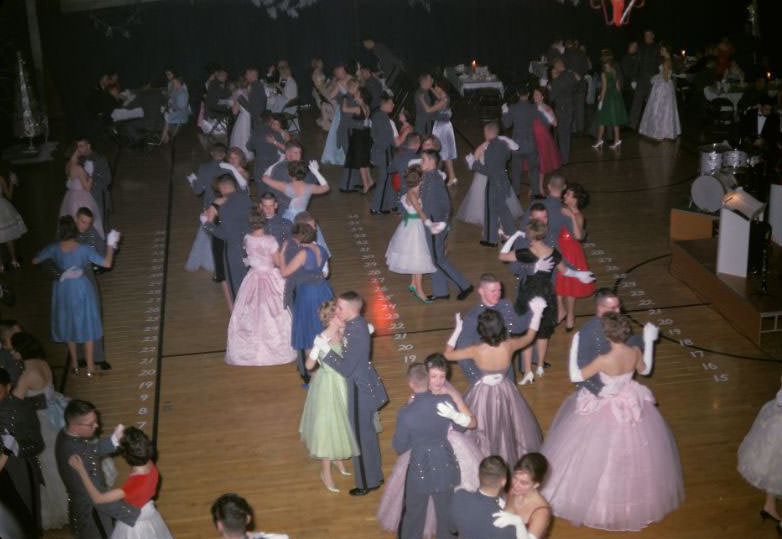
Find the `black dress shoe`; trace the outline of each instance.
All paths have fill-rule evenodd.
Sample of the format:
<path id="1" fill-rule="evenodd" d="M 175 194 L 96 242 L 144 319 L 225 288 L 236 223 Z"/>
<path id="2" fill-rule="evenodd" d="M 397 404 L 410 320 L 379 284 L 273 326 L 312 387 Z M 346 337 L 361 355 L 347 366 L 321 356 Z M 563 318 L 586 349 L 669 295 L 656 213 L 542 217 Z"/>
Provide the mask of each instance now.
<path id="1" fill-rule="evenodd" d="M 353 191 L 349 190 L 340 188 L 339 191 L 339 192 L 344 193 L 349 193 Z"/>
<path id="2" fill-rule="evenodd" d="M 379 489 L 383 483 L 381 480 L 381 483 L 375 487 L 359 488 L 357 487 L 350 490 L 349 493 L 352 496 L 363 496 L 375 490 Z"/>
<path id="3" fill-rule="evenodd" d="M 380 213 L 386 215 L 386 214 L 390 214 L 391 213 L 390 210 L 380 210 Z"/>
<path id="4" fill-rule="evenodd" d="M 474 286 L 470 285 L 469 287 L 464 290 L 460 292 L 457 296 L 457 300 L 461 301 L 467 298 L 474 290 Z"/>
<path id="5" fill-rule="evenodd" d="M 480 241 L 479 243 L 484 246 L 495 248 L 497 247 L 497 243 L 495 243 L 484 241 Z"/>
<path id="6" fill-rule="evenodd" d="M 439 296 L 429 295 L 428 297 L 427 295 L 427 300 L 431 301 L 442 300 L 448 300 L 450 299 L 450 295 Z"/>

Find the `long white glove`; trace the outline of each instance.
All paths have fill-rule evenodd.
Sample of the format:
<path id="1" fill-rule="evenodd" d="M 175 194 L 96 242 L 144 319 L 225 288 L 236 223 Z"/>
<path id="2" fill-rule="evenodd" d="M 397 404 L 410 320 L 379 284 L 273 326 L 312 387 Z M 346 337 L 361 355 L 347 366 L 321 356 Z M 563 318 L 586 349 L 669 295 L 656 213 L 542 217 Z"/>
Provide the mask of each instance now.
<path id="1" fill-rule="evenodd" d="M 319 166 L 317 161 L 311 160 L 308 166 L 309 171 L 315 176 L 320 186 L 324 186 L 328 185 L 326 180 L 319 170 Z"/>
<path id="2" fill-rule="evenodd" d="M 449 402 L 441 402 L 437 404 L 437 414 L 442 417 L 449 419 L 455 424 L 465 428 L 471 423 L 472 419 L 468 414 L 459 411 Z"/>
<path id="3" fill-rule="evenodd" d="M 209 220 L 208 218 L 204 213 L 200 214 L 199 219 L 202 225 L 208 222 Z"/>
<path id="4" fill-rule="evenodd" d="M 544 272 L 548 272 L 552 270 L 554 266 L 554 260 L 550 257 L 545 258 L 539 258 L 535 264 L 533 268 L 535 273 L 543 271 Z"/>
<path id="5" fill-rule="evenodd" d="M 267 168 L 264 172 L 265 177 L 266 176 L 271 176 L 271 173 L 274 167 L 281 162 L 284 161 L 284 155 L 281 155 L 279 159 L 274 163 Z"/>
<path id="6" fill-rule="evenodd" d="M 324 265 L 322 270 L 322 274 L 324 278 L 328 278 L 330 272 L 329 267 L 328 260 L 324 262 Z"/>
<path id="7" fill-rule="evenodd" d="M 498 136 L 497 138 L 505 143 L 511 151 L 516 151 L 520 148 L 518 144 L 512 139 L 508 137 L 504 136 Z"/>
<path id="8" fill-rule="evenodd" d="M 636 81 L 632 81 L 631 83 L 631 87 L 634 91 L 637 87 L 637 83 Z"/>
<path id="9" fill-rule="evenodd" d="M 781 390 L 777 392 L 776 397 L 776 403 L 778 407 L 782 407 L 782 390 Z"/>
<path id="10" fill-rule="evenodd" d="M 375 332 L 375 328 L 373 324 L 369 323 L 367 323 L 367 328 L 370 335 L 373 335 Z"/>
<path id="11" fill-rule="evenodd" d="M 645 365 L 645 369 L 639 373 L 647 377 L 651 373 L 654 361 L 654 342 L 659 338 L 659 328 L 651 323 L 647 322 L 644 326 L 643 331 L 644 350 L 643 357 Z"/>
<path id="12" fill-rule="evenodd" d="M 407 166 L 410 167 L 411 167 L 422 164 L 421 163 L 421 159 L 420 158 L 416 158 L 408 161 Z"/>
<path id="13" fill-rule="evenodd" d="M 94 162 L 91 160 L 87 160 L 84 165 L 84 169 L 88 176 L 92 177 L 94 173 Z"/>
<path id="14" fill-rule="evenodd" d="M 465 159 L 467 163 L 470 170 L 472 169 L 475 161 L 475 156 L 471 153 L 470 153 L 465 156 Z"/>
<path id="15" fill-rule="evenodd" d="M 11 452 L 17 457 L 19 453 L 19 446 L 17 441 L 7 430 L 4 434 L 0 435 L 0 438 L 4 447 Z"/>
<path id="16" fill-rule="evenodd" d="M 496 519 L 493 522 L 493 526 L 497 528 L 504 528 L 510 526 L 516 527 L 516 539 L 530 539 L 531 536 L 528 534 L 521 516 L 505 511 L 500 511 L 491 515 Z"/>
<path id="17" fill-rule="evenodd" d="M 580 270 L 574 270 L 568 267 L 564 272 L 564 276 L 578 279 L 581 283 L 588 284 L 593 282 L 596 280 L 592 272 L 588 271 Z"/>
<path id="18" fill-rule="evenodd" d="M 330 349 L 328 339 L 321 334 L 319 334 L 314 339 L 309 358 L 314 361 L 318 361 L 321 355 L 321 354 L 326 355 Z"/>
<path id="19" fill-rule="evenodd" d="M 508 103 L 503 103 L 501 107 L 502 114 L 506 114 L 509 112 L 509 108 L 507 104 Z"/>
<path id="20" fill-rule="evenodd" d="M 585 381 L 578 366 L 578 355 L 580 335 L 577 331 L 572 340 L 569 355 L 569 375 L 571 382 L 575 383 Z"/>
<path id="21" fill-rule="evenodd" d="M 261 539 L 289 539 L 289 535 L 285 534 L 274 533 L 260 532 L 261 534 Z"/>
<path id="22" fill-rule="evenodd" d="M 500 251 L 502 253 L 507 253 L 511 251 L 513 245 L 517 239 L 521 237 L 525 237 L 525 233 L 519 230 L 515 232 L 509 237 L 503 245 Z"/>
<path id="23" fill-rule="evenodd" d="M 532 317 L 530 321 L 529 328 L 535 331 L 539 329 L 543 311 L 544 311 L 547 305 L 546 301 L 542 297 L 536 296 L 530 300 L 528 304 L 529 308 L 532 313 Z"/>
<path id="24" fill-rule="evenodd" d="M 456 313 L 455 318 L 455 327 L 452 333 L 447 342 L 448 346 L 455 347 L 463 327 L 463 322 L 460 313 Z"/>
<path id="25" fill-rule="evenodd" d="M 71 267 L 62 272 L 58 281 L 63 282 L 67 280 L 74 279 L 81 277 L 84 273 L 82 269 L 75 267 Z"/>
<path id="26" fill-rule="evenodd" d="M 228 163 L 219 163 L 219 167 L 230 171 L 234 177 L 237 183 L 242 191 L 246 191 L 248 186 L 247 181 L 239 172 L 234 166 Z"/>
<path id="27" fill-rule="evenodd" d="M 433 235 L 436 235 L 444 231 L 447 226 L 447 222 L 433 222 L 429 219 L 424 220 L 424 225 L 430 230 Z"/>
<path id="28" fill-rule="evenodd" d="M 599 101 L 598 104 L 597 109 L 600 110 L 601 110 L 603 105 L 603 101 Z"/>
<path id="29" fill-rule="evenodd" d="M 191 172 L 191 173 L 186 176 L 186 179 L 192 187 L 197 179 L 197 178 L 196 174 L 195 174 Z"/>
<path id="30" fill-rule="evenodd" d="M 119 231 L 111 229 L 107 236 L 106 242 L 107 246 L 116 249 L 121 235 Z"/>

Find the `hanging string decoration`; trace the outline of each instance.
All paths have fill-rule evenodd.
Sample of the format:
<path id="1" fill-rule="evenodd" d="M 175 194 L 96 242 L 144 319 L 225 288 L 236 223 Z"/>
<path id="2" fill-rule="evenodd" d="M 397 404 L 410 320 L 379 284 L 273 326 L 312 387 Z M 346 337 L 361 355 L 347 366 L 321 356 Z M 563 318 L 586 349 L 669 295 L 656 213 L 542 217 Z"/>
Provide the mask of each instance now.
<path id="1" fill-rule="evenodd" d="M 141 23 L 140 11 L 138 9 L 117 25 L 109 22 L 94 14 L 90 14 L 90 18 L 94 27 L 107 38 L 111 39 L 116 36 L 120 36 L 124 38 L 129 39 L 131 35 L 130 31 L 132 27 Z"/>
<path id="2" fill-rule="evenodd" d="M 14 131 L 16 136 L 20 138 L 29 138 L 31 147 L 33 137 L 46 134 L 48 130 L 48 118 L 42 111 L 31 84 L 26 64 L 23 59 L 21 52 L 17 52 L 17 68 L 15 88 L 16 92 L 15 107 L 15 120 Z"/>
<path id="3" fill-rule="evenodd" d="M 631 13 L 633 8 L 640 8 L 644 6 L 646 0 L 590 0 L 590 6 L 595 9 L 602 9 L 607 26 L 613 25 L 617 27 L 623 26 L 629 23 Z M 609 2 L 611 6 L 611 12 L 610 14 L 608 6 Z"/>

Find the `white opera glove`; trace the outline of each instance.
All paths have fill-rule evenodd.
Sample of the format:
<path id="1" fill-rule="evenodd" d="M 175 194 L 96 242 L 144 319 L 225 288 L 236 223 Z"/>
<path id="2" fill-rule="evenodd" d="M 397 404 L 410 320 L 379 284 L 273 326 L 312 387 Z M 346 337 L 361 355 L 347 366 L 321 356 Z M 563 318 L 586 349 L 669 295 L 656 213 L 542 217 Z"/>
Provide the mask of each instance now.
<path id="1" fill-rule="evenodd" d="M 643 356 L 645 366 L 644 370 L 639 373 L 647 377 L 651 373 L 654 361 L 654 342 L 659 338 L 659 328 L 651 323 L 648 322 L 644 325 L 643 332 L 644 349 Z"/>
<path id="2" fill-rule="evenodd" d="M 316 160 L 310 161 L 308 166 L 309 170 L 316 178 L 320 186 L 327 186 L 328 184 L 325 178 L 319 170 L 319 166 Z"/>
<path id="3" fill-rule="evenodd" d="M 440 174 L 441 179 L 446 180 L 447 176 L 445 172 L 441 170 L 437 172 Z"/>
<path id="4" fill-rule="evenodd" d="M 115 428 L 110 438 L 112 443 L 114 447 L 118 447 L 120 442 L 124 435 L 125 430 L 125 426 L 120 423 L 115 426 Z"/>
<path id="5" fill-rule="evenodd" d="M 473 166 L 475 161 L 475 157 L 472 153 L 468 153 L 465 157 L 469 169 L 472 169 Z"/>
<path id="6" fill-rule="evenodd" d="M 444 231 L 447 226 L 447 222 L 433 222 L 429 219 L 424 220 L 424 225 L 430 230 L 433 235 L 436 235 Z"/>
<path id="7" fill-rule="evenodd" d="M 631 87 L 634 91 L 637 87 L 637 83 L 636 81 L 632 81 L 631 83 Z"/>
<path id="8" fill-rule="evenodd" d="M 92 177 L 94 173 L 94 162 L 91 160 L 87 160 L 84 165 L 84 169 L 88 176 Z"/>
<path id="9" fill-rule="evenodd" d="M 473 419 L 467 414 L 459 411 L 449 402 L 441 402 L 437 404 L 437 415 L 450 420 L 455 424 L 462 427 L 467 428 Z"/>
<path id="10" fill-rule="evenodd" d="M 509 237 L 503 245 L 500 251 L 502 253 L 507 253 L 511 251 L 514 243 L 517 239 L 521 237 L 525 237 L 524 232 L 518 230 Z"/>
<path id="11" fill-rule="evenodd" d="M 197 178 L 196 174 L 195 174 L 191 172 L 191 173 L 186 176 L 186 179 L 192 187 L 197 179 Z"/>
<path id="12" fill-rule="evenodd" d="M 60 276 L 60 282 L 63 282 L 67 280 L 79 278 L 83 275 L 83 270 L 79 268 L 75 267 L 71 267 L 62 272 Z"/>
<path id="13" fill-rule="evenodd" d="M 603 105 L 603 101 L 602 100 L 598 102 L 597 110 L 601 110 Z"/>
<path id="14" fill-rule="evenodd" d="M 776 397 L 776 403 L 778 407 L 782 407 L 782 390 L 781 390 L 777 392 Z"/>
<path id="15" fill-rule="evenodd" d="M 529 324 L 529 329 L 536 331 L 539 329 L 543 311 L 544 311 L 547 305 L 546 301 L 542 297 L 536 296 L 529 301 L 528 306 L 532 313 L 532 317 Z"/>
<path id="16" fill-rule="evenodd" d="M 16 456 L 20 455 L 19 454 L 19 446 L 16 438 L 6 431 L 4 434 L 0 435 L 0 439 L 4 447 Z"/>
<path id="17" fill-rule="evenodd" d="M 544 272 L 548 272 L 552 270 L 554 266 L 554 260 L 550 257 L 545 258 L 539 258 L 534 265 L 534 271 L 535 273 L 543 271 Z"/>
<path id="18" fill-rule="evenodd" d="M 527 531 L 521 516 L 505 511 L 500 511 L 492 514 L 495 519 L 493 522 L 493 526 L 497 528 L 504 528 L 512 525 L 516 530 L 516 539 L 529 539 L 529 535 Z"/>
<path id="19" fill-rule="evenodd" d="M 456 344 L 461 333 L 463 328 L 463 322 L 461 316 L 461 314 L 457 312 L 455 316 L 455 326 L 453 331 L 447 342 L 448 345 L 455 348 Z"/>
<path id="20" fill-rule="evenodd" d="M 574 270 L 571 268 L 565 268 L 564 276 L 578 279 L 581 282 L 585 284 L 589 284 L 595 281 L 595 278 L 592 272 L 588 271 L 580 270 Z"/>
<path id="21" fill-rule="evenodd" d="M 261 539 L 289 539 L 289 535 L 285 534 L 274 533 L 260 532 L 261 534 Z"/>
<path id="22" fill-rule="evenodd" d="M 107 246 L 116 249 L 121 235 L 119 231 L 113 229 L 107 234 L 106 242 Z"/>
<path id="23" fill-rule="evenodd" d="M 314 361 L 318 361 L 322 355 L 326 355 L 330 349 L 328 339 L 321 334 L 319 334 L 314 338 L 313 343 L 309 357 L 311 359 Z"/>
<path id="24" fill-rule="evenodd" d="M 507 103 L 503 103 L 501 107 L 502 114 L 508 114 L 509 110 Z"/>
<path id="25" fill-rule="evenodd" d="M 199 222 L 200 220 L 201 224 L 205 224 L 209 221 L 208 217 L 205 214 L 201 213 L 199 217 Z"/>
<path id="26" fill-rule="evenodd" d="M 416 158 L 408 161 L 407 166 L 410 167 L 411 167 L 422 164 L 421 163 L 421 159 L 420 158 Z"/>
<path id="27" fill-rule="evenodd" d="M 520 148 L 518 144 L 512 139 L 508 137 L 504 136 L 498 136 L 497 138 L 505 143 L 511 151 L 516 151 Z"/>
<path id="28" fill-rule="evenodd" d="M 328 260 L 324 262 L 324 265 L 322 270 L 322 274 L 324 278 L 328 278 L 330 271 L 329 267 Z"/>
<path id="29" fill-rule="evenodd" d="M 571 346 L 569 352 L 569 375 L 571 382 L 575 383 L 584 381 L 581 371 L 578 365 L 578 352 L 579 348 L 580 334 L 577 332 L 574 336 L 571 342 Z"/>
<path id="30" fill-rule="evenodd" d="M 373 324 L 369 323 L 367 323 L 367 326 L 369 334 L 371 335 L 375 333 L 375 328 Z"/>
<path id="31" fill-rule="evenodd" d="M 234 166 L 228 163 L 219 163 L 219 167 L 230 171 L 234 177 L 237 183 L 242 191 L 246 191 L 248 186 L 247 181 L 239 172 Z"/>
<path id="32" fill-rule="evenodd" d="M 265 177 L 266 176 L 271 176 L 271 173 L 274 167 L 278 164 L 284 160 L 284 155 L 281 155 L 279 159 L 274 163 L 269 166 L 264 172 Z"/>

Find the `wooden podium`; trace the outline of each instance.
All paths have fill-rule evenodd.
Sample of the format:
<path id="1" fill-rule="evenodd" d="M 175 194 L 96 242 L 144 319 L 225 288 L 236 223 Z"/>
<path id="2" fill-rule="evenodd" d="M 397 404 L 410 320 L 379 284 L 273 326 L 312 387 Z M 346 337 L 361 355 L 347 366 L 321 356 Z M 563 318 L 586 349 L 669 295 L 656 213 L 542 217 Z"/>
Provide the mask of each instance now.
<path id="1" fill-rule="evenodd" d="M 670 214 L 670 228 L 669 230 L 670 242 L 713 238 L 715 226 L 719 219 L 717 215 L 706 214 L 696 210 L 677 208 L 672 208 Z"/>

